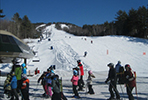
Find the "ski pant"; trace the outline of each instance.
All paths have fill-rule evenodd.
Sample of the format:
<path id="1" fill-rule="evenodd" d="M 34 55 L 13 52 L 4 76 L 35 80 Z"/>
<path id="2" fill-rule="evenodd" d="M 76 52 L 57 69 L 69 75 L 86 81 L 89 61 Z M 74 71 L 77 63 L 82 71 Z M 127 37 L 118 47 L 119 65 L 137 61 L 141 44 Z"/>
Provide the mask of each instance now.
<path id="1" fill-rule="evenodd" d="M 62 100 L 67 100 L 67 99 L 63 93 L 62 91 L 61 93 L 60 91 Z"/>
<path id="2" fill-rule="evenodd" d="M 129 100 L 134 100 L 133 93 L 132 95 L 132 91 L 134 87 L 132 87 L 126 86 L 126 89 Z"/>
<path id="3" fill-rule="evenodd" d="M 93 94 L 94 94 L 94 89 L 93 91 L 92 85 L 88 85 L 88 89 L 89 89 L 88 93 Z"/>
<path id="4" fill-rule="evenodd" d="M 24 89 L 22 89 L 21 92 L 22 93 L 22 97 L 23 99 L 21 100 L 29 100 L 29 91 Z"/>
<path id="5" fill-rule="evenodd" d="M 111 82 L 109 85 L 109 90 L 111 97 L 109 98 L 114 98 L 114 91 L 116 95 L 116 98 L 120 98 L 119 92 L 117 90 L 116 86 L 116 82 Z"/>
<path id="6" fill-rule="evenodd" d="M 20 93 L 21 91 L 21 84 L 22 84 L 21 80 L 17 80 L 17 93 Z"/>
<path id="7" fill-rule="evenodd" d="M 9 100 L 14 100 L 14 96 L 15 98 L 15 100 L 19 100 L 19 97 L 17 93 L 16 89 L 12 89 L 11 92 L 11 99 Z"/>
<path id="8" fill-rule="evenodd" d="M 73 85 L 73 88 L 74 96 L 79 96 L 77 88 L 77 85 Z"/>
<path id="9" fill-rule="evenodd" d="M 61 93 L 53 93 L 51 100 L 61 100 Z"/>
<path id="10" fill-rule="evenodd" d="M 45 85 L 45 90 L 47 95 L 52 96 L 52 92 L 51 88 L 47 82 Z"/>
<path id="11" fill-rule="evenodd" d="M 79 90 L 83 90 L 82 89 L 84 86 L 83 76 L 81 75 L 79 80 L 78 81 Z"/>

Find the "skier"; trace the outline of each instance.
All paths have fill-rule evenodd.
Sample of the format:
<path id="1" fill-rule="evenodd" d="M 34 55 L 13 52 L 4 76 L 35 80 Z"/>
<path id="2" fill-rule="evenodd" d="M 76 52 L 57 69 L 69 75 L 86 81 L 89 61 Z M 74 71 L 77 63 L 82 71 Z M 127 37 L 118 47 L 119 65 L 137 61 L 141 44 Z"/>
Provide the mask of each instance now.
<path id="1" fill-rule="evenodd" d="M 12 74 L 14 72 L 17 79 L 17 93 L 21 94 L 20 93 L 21 87 L 21 83 L 22 69 L 20 64 L 19 64 L 21 61 L 21 59 L 17 58 L 15 59 L 13 59 L 12 62 L 13 64 L 11 72 Z"/>
<path id="2" fill-rule="evenodd" d="M 118 61 L 118 62 L 115 67 L 117 75 L 119 72 L 119 70 L 121 66 L 121 61 Z"/>
<path id="3" fill-rule="evenodd" d="M 52 75 L 54 76 L 51 76 L 52 82 L 51 84 L 53 93 L 51 100 L 61 100 L 60 86 L 60 84 L 58 78 L 60 76 L 56 75 Z"/>
<path id="4" fill-rule="evenodd" d="M 86 57 L 87 53 L 87 51 L 84 52 L 84 57 Z"/>
<path id="5" fill-rule="evenodd" d="M 89 72 L 88 70 L 89 77 L 88 75 L 87 83 L 89 91 L 87 93 L 91 94 L 95 94 L 93 89 L 92 86 L 92 78 L 96 78 L 95 77 L 92 72 L 91 69 Z"/>
<path id="6" fill-rule="evenodd" d="M 7 74 L 7 77 L 4 83 L 4 94 L 7 94 L 9 96 L 6 98 L 10 98 L 11 94 L 11 84 L 10 86 L 11 79 L 11 75 L 9 74 Z"/>
<path id="7" fill-rule="evenodd" d="M 10 75 L 12 75 L 12 79 L 10 84 L 11 86 L 11 99 L 9 100 L 14 100 L 14 96 L 15 96 L 15 99 L 18 100 L 19 100 L 19 98 L 17 92 L 17 79 L 14 72 Z"/>
<path id="8" fill-rule="evenodd" d="M 22 81 L 21 86 L 21 90 L 22 96 L 22 100 L 29 100 L 29 79 L 24 75 L 23 77 L 22 75 L 21 83 Z"/>
<path id="9" fill-rule="evenodd" d="M 116 99 L 120 99 L 120 96 L 118 91 L 116 87 L 116 70 L 115 72 L 114 64 L 113 63 L 109 63 L 107 66 L 111 69 L 109 69 L 108 77 L 105 82 L 106 84 L 109 80 L 110 81 L 109 86 L 110 98 L 107 100 L 110 100 L 114 99 L 114 93 L 115 91 L 116 97 Z M 113 91 L 114 89 L 114 92 Z"/>
<path id="10" fill-rule="evenodd" d="M 73 92 L 74 94 L 73 98 L 80 98 L 80 97 L 77 90 L 78 81 L 79 77 L 78 79 L 78 73 L 75 69 L 73 72 L 73 75 L 71 79 L 72 84 L 73 88 Z"/>
<path id="11" fill-rule="evenodd" d="M 47 72 L 44 71 L 43 73 L 39 78 L 37 82 L 38 82 L 39 84 L 41 79 L 41 84 L 43 87 L 44 91 L 43 96 L 47 95 L 46 94 L 45 85 L 45 77 L 47 73 Z"/>
<path id="12" fill-rule="evenodd" d="M 20 66 L 22 66 L 22 74 L 27 75 L 27 68 L 25 63 L 24 63 Z"/>
<path id="13" fill-rule="evenodd" d="M 125 67 L 126 70 L 124 74 L 125 80 L 126 89 L 129 100 L 134 100 L 134 98 L 132 92 L 133 88 L 136 87 L 136 83 L 135 79 L 136 77 L 134 73 L 134 70 L 133 72 L 129 64 L 126 64 Z"/>
<path id="14" fill-rule="evenodd" d="M 81 64 L 81 60 L 77 60 L 77 63 L 80 70 L 79 73 L 80 71 L 79 76 L 80 74 L 80 80 L 79 78 L 78 84 L 79 88 L 78 91 L 83 91 L 84 83 L 83 78 L 84 74 L 83 65 Z"/>

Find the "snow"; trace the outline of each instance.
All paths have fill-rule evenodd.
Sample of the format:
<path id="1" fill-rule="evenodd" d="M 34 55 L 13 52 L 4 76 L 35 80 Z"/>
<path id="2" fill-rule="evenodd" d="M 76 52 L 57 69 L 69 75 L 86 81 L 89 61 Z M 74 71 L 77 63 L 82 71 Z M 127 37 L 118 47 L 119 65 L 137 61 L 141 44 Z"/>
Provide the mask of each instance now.
<path id="1" fill-rule="evenodd" d="M 37 53 L 34 58 L 27 60 L 28 71 L 30 70 L 31 74 L 34 74 L 34 69 L 38 68 L 42 74 L 42 72 L 47 70 L 51 65 L 56 65 L 55 73 L 62 77 L 63 81 L 63 91 L 68 100 L 75 100 L 69 97 L 73 96 L 72 87 L 70 80 L 72 76 L 72 68 L 76 67 L 77 65 L 76 61 L 80 59 L 84 65 L 84 69 L 85 73 L 84 78 L 85 83 L 88 76 L 87 71 L 91 69 L 96 77 L 93 80 L 93 88 L 96 94 L 90 95 L 84 93 L 89 89 L 85 88 L 84 91 L 80 91 L 79 93 L 83 100 L 103 100 L 108 99 L 110 95 L 108 89 L 108 85 L 104 83 L 107 77 L 109 68 L 108 70 L 107 64 L 111 62 L 115 64 L 120 60 L 123 67 L 126 64 L 130 64 L 132 69 L 137 73 L 138 100 L 147 100 L 148 94 L 148 76 L 147 71 L 148 73 L 148 66 L 147 68 L 148 63 L 147 58 L 148 60 L 148 40 L 131 37 L 123 36 L 103 36 L 93 37 L 79 36 L 75 36 L 60 30 L 56 29 L 54 23 L 50 26 L 46 26 L 43 32 L 49 32 L 52 34 L 47 38 L 45 38 L 40 42 L 37 41 L 40 39 L 24 39 L 33 50 Z M 43 89 L 41 85 L 37 84 L 37 80 L 41 74 L 31 77 L 27 77 L 30 79 L 30 100 L 42 100 L 41 95 L 43 93 Z M 121 96 L 124 100 L 128 100 L 126 92 L 124 85 L 118 85 L 118 89 Z M 12 64 L 0 64 L 0 70 L 8 73 L 11 69 Z M 6 77 L 1 77 L 1 83 L 2 85 Z M 86 57 L 83 57 L 85 51 L 87 51 Z M 133 90 L 134 97 L 136 98 L 135 90 Z M 40 62 L 33 62 L 33 60 L 40 60 Z M 67 25 L 62 24 L 63 28 Z M 51 50 L 51 46 L 54 48 Z M 4 100 L 3 96 L 1 100 Z M 51 41 L 48 40 L 50 37 Z M 43 34 L 44 38 L 46 36 Z M 93 43 L 90 42 L 93 41 Z"/>

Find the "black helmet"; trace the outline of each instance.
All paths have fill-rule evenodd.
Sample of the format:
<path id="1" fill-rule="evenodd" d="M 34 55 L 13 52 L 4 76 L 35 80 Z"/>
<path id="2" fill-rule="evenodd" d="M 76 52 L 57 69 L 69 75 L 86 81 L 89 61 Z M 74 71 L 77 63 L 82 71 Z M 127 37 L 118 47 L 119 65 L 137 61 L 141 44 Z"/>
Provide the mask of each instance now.
<path id="1" fill-rule="evenodd" d="M 82 60 L 77 60 L 77 63 L 80 63 L 81 61 Z"/>
<path id="2" fill-rule="evenodd" d="M 114 66 L 114 64 L 112 63 L 108 63 L 110 64 L 106 65 L 113 68 Z"/>

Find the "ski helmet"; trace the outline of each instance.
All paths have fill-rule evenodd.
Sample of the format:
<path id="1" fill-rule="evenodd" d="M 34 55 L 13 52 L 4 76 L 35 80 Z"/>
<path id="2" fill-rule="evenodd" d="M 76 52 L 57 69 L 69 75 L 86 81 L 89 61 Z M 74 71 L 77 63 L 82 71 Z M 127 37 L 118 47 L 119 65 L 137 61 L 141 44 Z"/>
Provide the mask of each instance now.
<path id="1" fill-rule="evenodd" d="M 131 68 L 129 64 L 126 64 L 125 67 L 126 68 L 132 69 Z"/>
<path id="2" fill-rule="evenodd" d="M 73 72 L 74 75 L 78 75 L 78 73 L 75 69 Z"/>
<path id="3" fill-rule="evenodd" d="M 89 69 L 88 74 L 92 74 L 92 71 L 90 70 Z"/>
<path id="4" fill-rule="evenodd" d="M 77 63 L 80 63 L 81 61 L 82 60 L 77 60 Z"/>
<path id="5" fill-rule="evenodd" d="M 110 64 L 106 65 L 113 68 L 114 66 L 114 64 L 112 63 L 108 63 Z"/>
<path id="6" fill-rule="evenodd" d="M 24 63 L 20 66 L 25 67 L 27 65 Z"/>

